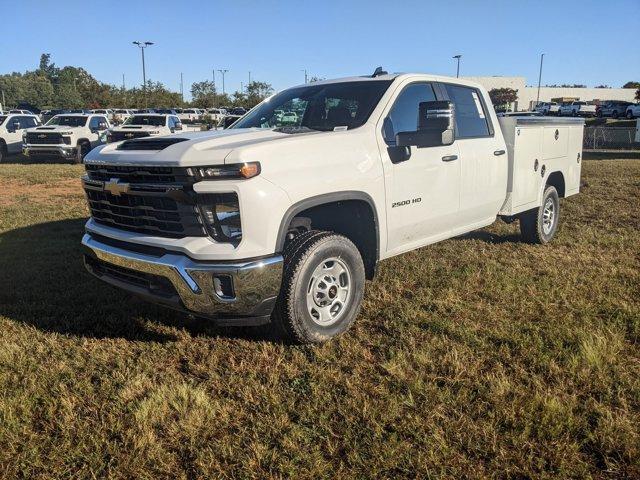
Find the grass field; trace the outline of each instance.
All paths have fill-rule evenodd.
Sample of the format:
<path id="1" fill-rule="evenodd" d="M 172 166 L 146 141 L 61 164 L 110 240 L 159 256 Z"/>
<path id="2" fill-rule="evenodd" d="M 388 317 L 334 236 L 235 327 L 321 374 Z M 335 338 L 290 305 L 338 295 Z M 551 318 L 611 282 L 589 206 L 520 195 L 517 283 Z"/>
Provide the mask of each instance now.
<path id="1" fill-rule="evenodd" d="M 640 161 L 585 161 L 583 194 L 564 201 L 560 230 L 556 241 L 545 247 L 518 243 L 518 226 L 499 223 L 466 237 L 451 240 L 383 262 L 376 280 L 368 283 L 363 310 L 354 328 L 341 338 L 319 347 L 299 347 L 280 344 L 263 330 L 221 329 L 142 302 L 89 277 L 81 265 L 79 243 L 87 213 L 78 178 L 83 167 L 15 162 L 0 165 L 0 478 L 442 478 L 640 478 Z"/>

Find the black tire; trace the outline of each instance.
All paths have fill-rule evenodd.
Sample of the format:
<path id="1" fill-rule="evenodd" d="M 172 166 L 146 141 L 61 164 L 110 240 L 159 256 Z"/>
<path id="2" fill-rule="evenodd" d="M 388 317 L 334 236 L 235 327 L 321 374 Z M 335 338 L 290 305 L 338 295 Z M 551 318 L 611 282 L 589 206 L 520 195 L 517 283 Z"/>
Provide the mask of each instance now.
<path id="1" fill-rule="evenodd" d="M 550 242 L 553 238 L 557 230 L 560 216 L 560 211 L 559 196 L 554 186 L 546 186 L 540 207 L 527 211 L 520 215 L 520 228 L 523 241 L 534 244 L 545 244 Z M 546 207 L 548 202 L 551 202 L 553 209 L 553 216 L 550 226 L 547 220 L 547 216 Z"/>
<path id="2" fill-rule="evenodd" d="M 8 151 L 6 146 L 3 141 L 0 141 L 0 163 L 1 163 L 6 159 L 8 155 Z"/>
<path id="3" fill-rule="evenodd" d="M 340 335 L 348 329 L 359 313 L 364 292 L 365 280 L 365 269 L 360 253 L 354 244 L 346 237 L 330 232 L 312 230 L 299 235 L 288 244 L 283 252 L 284 263 L 282 287 L 272 317 L 274 325 L 285 339 L 297 343 L 322 343 Z M 348 288 L 344 302 L 335 315 L 335 319 L 329 319 L 331 323 L 323 324 L 321 318 L 314 318 L 313 311 L 320 317 L 314 304 L 308 306 L 308 295 L 314 292 L 316 285 L 323 285 L 323 276 L 314 276 L 323 265 L 334 265 L 339 262 L 343 264 L 339 267 L 345 267 L 347 273 L 341 275 L 340 279 L 333 278 L 332 282 L 344 280 Z M 330 305 L 325 305 L 329 310 L 340 303 L 334 291 Z M 325 290 L 329 293 L 325 298 L 329 300 L 333 286 Z M 329 260 L 337 258 L 338 262 L 333 262 Z"/>
<path id="4" fill-rule="evenodd" d="M 86 155 L 90 152 L 91 148 L 90 144 L 85 141 L 83 141 L 78 143 L 76 150 L 76 155 L 74 159 L 75 163 L 79 164 L 83 163 L 83 160 Z"/>

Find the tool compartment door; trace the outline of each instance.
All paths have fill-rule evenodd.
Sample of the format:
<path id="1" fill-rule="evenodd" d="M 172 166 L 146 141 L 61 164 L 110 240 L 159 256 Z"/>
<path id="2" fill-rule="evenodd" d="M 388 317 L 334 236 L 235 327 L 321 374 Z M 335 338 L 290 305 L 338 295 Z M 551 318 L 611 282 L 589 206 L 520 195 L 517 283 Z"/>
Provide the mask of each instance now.
<path id="1" fill-rule="evenodd" d="M 567 154 L 569 139 L 569 127 L 565 126 L 552 126 L 543 126 L 542 152 L 542 156 L 541 160 L 545 161 L 552 159 L 566 156 Z"/>
<path id="2" fill-rule="evenodd" d="M 543 141 L 543 128 L 535 127 L 516 127 L 514 151 L 513 177 L 512 188 L 512 208 L 518 211 L 522 211 L 524 206 L 536 203 L 540 187 L 540 157 L 541 145 Z"/>

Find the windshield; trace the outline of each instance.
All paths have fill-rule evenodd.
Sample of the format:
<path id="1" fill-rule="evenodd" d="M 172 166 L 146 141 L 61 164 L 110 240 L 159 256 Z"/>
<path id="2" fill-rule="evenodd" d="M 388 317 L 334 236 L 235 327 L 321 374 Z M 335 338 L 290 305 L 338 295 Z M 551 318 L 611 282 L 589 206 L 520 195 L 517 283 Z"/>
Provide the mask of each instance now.
<path id="1" fill-rule="evenodd" d="M 45 125 L 57 125 L 73 127 L 78 127 L 85 126 L 87 121 L 87 117 L 79 116 L 70 116 L 58 115 L 49 120 Z"/>
<path id="2" fill-rule="evenodd" d="M 288 89 L 263 102 L 245 117 L 236 123 L 233 128 L 256 128 L 303 127 L 315 130 L 331 131 L 339 127 L 350 129 L 356 128 L 364 124 L 384 93 L 392 82 L 379 80 L 377 81 L 362 81 L 335 83 L 320 85 L 310 85 Z"/>
<path id="3" fill-rule="evenodd" d="M 125 121 L 123 125 L 141 125 L 164 126 L 165 124 L 165 116 L 157 115 L 136 115 L 130 117 Z"/>

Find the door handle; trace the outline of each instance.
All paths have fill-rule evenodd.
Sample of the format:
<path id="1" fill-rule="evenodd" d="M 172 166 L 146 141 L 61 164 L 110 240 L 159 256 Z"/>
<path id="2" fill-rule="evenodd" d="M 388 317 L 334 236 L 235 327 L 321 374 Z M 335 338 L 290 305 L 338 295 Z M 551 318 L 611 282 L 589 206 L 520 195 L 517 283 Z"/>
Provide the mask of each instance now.
<path id="1" fill-rule="evenodd" d="M 447 156 L 443 156 L 442 159 L 443 162 L 447 162 L 454 161 L 458 159 L 458 156 L 456 155 L 449 155 Z"/>
<path id="2" fill-rule="evenodd" d="M 495 152 L 494 150 L 494 155 L 497 156 L 498 156 L 502 155 L 506 153 L 505 150 L 496 150 Z"/>

